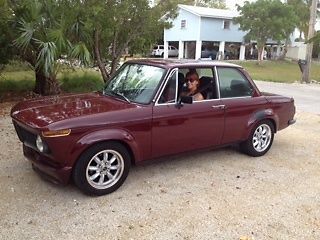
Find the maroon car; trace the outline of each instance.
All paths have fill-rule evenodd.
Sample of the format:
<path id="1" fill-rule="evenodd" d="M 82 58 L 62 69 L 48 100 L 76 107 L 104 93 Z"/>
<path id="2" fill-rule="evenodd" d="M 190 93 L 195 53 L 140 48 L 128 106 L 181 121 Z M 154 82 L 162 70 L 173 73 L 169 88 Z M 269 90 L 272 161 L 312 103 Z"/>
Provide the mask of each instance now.
<path id="1" fill-rule="evenodd" d="M 265 154 L 272 145 L 274 133 L 294 123 L 295 106 L 292 98 L 260 92 L 246 71 L 240 65 L 211 61 L 151 60 L 133 60 L 125 63 L 106 85 L 102 92 L 83 94 L 73 94 L 41 98 L 21 102 L 13 107 L 11 114 L 16 131 L 23 144 L 24 155 L 31 161 L 35 170 L 55 182 L 66 184 L 72 178 L 77 186 L 85 193 L 99 195 L 110 193 L 120 187 L 127 177 L 131 165 L 143 163 L 148 160 L 200 149 L 213 148 L 238 143 L 241 150 L 251 156 L 260 156 Z M 185 80 L 189 72 L 197 73 L 199 81 L 197 92 L 203 96 L 202 100 L 196 101 L 185 93 L 189 83 Z"/>

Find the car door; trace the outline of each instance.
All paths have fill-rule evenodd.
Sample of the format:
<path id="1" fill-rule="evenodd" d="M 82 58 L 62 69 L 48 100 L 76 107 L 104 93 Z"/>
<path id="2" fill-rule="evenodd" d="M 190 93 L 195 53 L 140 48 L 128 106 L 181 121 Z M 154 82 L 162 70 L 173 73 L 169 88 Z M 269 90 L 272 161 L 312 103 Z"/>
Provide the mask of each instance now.
<path id="1" fill-rule="evenodd" d="M 254 88 L 250 82 L 242 72 L 238 68 L 228 67 L 217 67 L 216 72 L 219 84 L 220 97 L 223 105 L 225 105 L 225 129 L 223 137 L 222 144 L 225 144 L 239 141 L 243 139 L 244 141 L 249 129 L 248 127 L 253 118 L 254 114 L 260 110 L 265 108 L 267 100 L 262 96 L 254 96 Z"/>
<path id="2" fill-rule="evenodd" d="M 224 126 L 224 110 L 220 99 L 208 99 L 200 101 L 196 101 L 191 104 L 183 104 L 179 105 L 177 102 L 180 89 L 184 77 L 182 72 L 179 73 L 179 69 L 174 69 L 168 78 L 166 83 L 162 90 L 156 103 L 153 108 L 152 129 L 152 157 L 154 158 L 187 151 L 219 145 L 221 142 Z"/>

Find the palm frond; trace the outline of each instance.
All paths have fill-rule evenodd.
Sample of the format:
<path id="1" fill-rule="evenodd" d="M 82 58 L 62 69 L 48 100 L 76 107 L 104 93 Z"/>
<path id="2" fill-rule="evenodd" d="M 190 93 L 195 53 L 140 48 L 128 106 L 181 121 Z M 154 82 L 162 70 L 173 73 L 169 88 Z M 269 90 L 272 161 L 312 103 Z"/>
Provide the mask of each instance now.
<path id="1" fill-rule="evenodd" d="M 75 58 L 81 61 L 84 65 L 88 65 L 91 61 L 91 55 L 86 45 L 82 42 L 80 42 L 72 47 L 70 55 L 71 58 Z"/>
<path id="2" fill-rule="evenodd" d="M 18 28 L 18 32 L 19 30 L 20 35 L 18 38 L 13 41 L 13 44 L 24 51 L 32 41 L 35 30 L 33 25 L 32 23 L 28 23 L 23 19 L 19 21 L 20 28 L 19 26 Z"/>
<path id="3" fill-rule="evenodd" d="M 57 52 L 57 48 L 54 42 L 47 42 L 37 41 L 40 50 L 38 55 L 37 58 L 36 68 L 42 70 L 45 75 L 48 76 L 55 71 L 54 70 L 54 69 Z"/>
<path id="4" fill-rule="evenodd" d="M 57 29 L 50 29 L 48 32 L 48 36 L 49 40 L 55 43 L 58 50 L 59 51 L 61 52 L 65 50 L 69 47 L 68 40 L 67 40 L 65 35 L 63 31 L 63 29 L 59 28 Z"/>
<path id="5" fill-rule="evenodd" d="M 84 22 L 78 19 L 78 20 L 71 25 L 69 32 L 71 36 L 73 36 L 74 41 L 79 42 L 77 41 L 87 42 L 91 40 L 91 37 L 86 28 L 88 27 Z"/>

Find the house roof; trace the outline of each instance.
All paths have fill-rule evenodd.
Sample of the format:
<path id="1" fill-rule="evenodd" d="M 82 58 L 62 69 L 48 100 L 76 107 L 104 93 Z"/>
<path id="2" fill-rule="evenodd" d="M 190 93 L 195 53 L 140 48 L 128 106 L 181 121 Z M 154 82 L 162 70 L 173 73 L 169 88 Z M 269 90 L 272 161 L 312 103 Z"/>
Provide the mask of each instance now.
<path id="1" fill-rule="evenodd" d="M 218 9 L 203 7 L 194 6 L 179 4 L 178 6 L 179 8 L 184 10 L 201 17 L 216 18 L 227 19 L 231 19 L 240 15 L 237 11 L 228 10 L 224 9 Z"/>

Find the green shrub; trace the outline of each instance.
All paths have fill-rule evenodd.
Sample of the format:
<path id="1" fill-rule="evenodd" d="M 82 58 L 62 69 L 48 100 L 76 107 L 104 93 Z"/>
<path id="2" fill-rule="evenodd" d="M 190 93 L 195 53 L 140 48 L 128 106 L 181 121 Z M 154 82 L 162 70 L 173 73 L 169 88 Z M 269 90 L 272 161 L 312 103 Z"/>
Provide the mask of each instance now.
<path id="1" fill-rule="evenodd" d="M 21 93 L 26 92 L 32 91 L 34 87 L 35 82 L 31 80 L 27 79 L 19 80 L 13 80 L 9 79 L 9 80 L 0 81 L 0 92 L 1 94 L 9 92 Z"/>
<path id="2" fill-rule="evenodd" d="M 61 77 L 60 75 L 59 79 L 61 83 L 61 87 L 64 92 L 90 92 L 102 89 L 104 84 L 99 73 L 91 72 L 77 73 L 79 72 L 73 73 L 68 72 L 70 73 L 64 73 Z"/>
<path id="3" fill-rule="evenodd" d="M 28 63 L 18 60 L 13 60 L 9 61 L 9 63 L 5 65 L 3 71 L 8 72 L 25 71 L 30 71 L 31 69 L 30 65 Z"/>
<path id="4" fill-rule="evenodd" d="M 80 92 L 90 92 L 102 89 L 104 84 L 101 77 L 100 73 L 98 72 L 87 70 L 76 70 L 76 71 L 68 69 L 59 74 L 58 74 L 57 78 L 61 85 L 62 91 L 70 93 L 73 92 L 77 93 Z M 35 82 L 34 75 L 34 71 L 18 71 L 14 72 L 3 72 L 0 76 L 0 94 L 7 93 L 18 93 L 18 94 L 31 91 L 34 89 Z"/>

